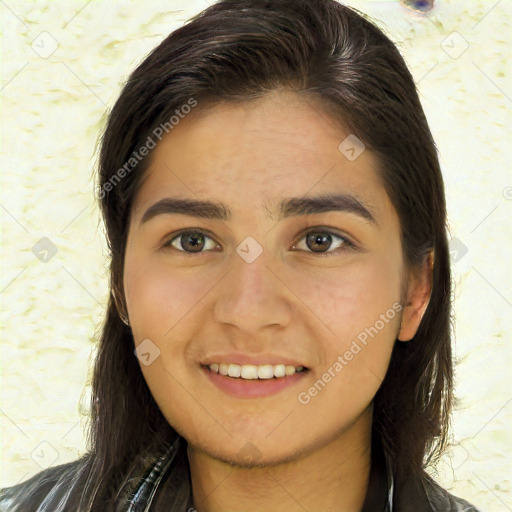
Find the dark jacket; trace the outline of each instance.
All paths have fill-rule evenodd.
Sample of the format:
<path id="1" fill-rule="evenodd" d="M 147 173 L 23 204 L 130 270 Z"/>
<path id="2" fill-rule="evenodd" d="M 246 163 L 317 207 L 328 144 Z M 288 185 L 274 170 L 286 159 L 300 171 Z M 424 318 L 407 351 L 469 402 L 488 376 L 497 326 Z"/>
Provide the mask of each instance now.
<path id="1" fill-rule="evenodd" d="M 101 512 L 194 512 L 192 498 L 186 444 L 184 438 L 178 437 L 172 446 L 161 452 L 149 455 L 137 463 L 126 479 L 119 496 L 111 503 L 101 508 Z M 414 478 L 400 478 L 396 475 L 388 458 L 384 453 L 380 444 L 374 440 L 372 447 L 372 460 L 369 486 L 362 512 L 479 512 L 476 508 L 464 500 L 456 497 L 447 492 L 426 475 Z M 78 512 L 69 505 L 71 497 L 81 493 L 86 475 L 86 458 L 69 463 L 46 469 L 28 480 L 15 486 L 0 490 L 0 512 Z M 83 508 L 80 512 L 86 512 Z"/>

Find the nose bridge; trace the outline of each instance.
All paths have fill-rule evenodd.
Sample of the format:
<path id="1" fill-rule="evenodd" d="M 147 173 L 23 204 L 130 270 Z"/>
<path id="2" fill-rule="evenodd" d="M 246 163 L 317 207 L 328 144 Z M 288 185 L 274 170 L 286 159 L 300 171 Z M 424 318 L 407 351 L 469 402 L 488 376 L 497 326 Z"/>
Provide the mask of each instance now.
<path id="1" fill-rule="evenodd" d="M 270 270 L 272 263 L 270 252 L 264 249 L 257 255 L 258 250 L 254 241 L 246 240 L 240 244 L 231 259 L 231 268 L 225 280 L 215 305 L 215 318 L 218 322 L 236 325 L 242 330 L 253 331 L 268 325 L 285 325 L 289 319 L 289 308 L 283 288 L 283 284 L 275 277 L 274 271 Z"/>

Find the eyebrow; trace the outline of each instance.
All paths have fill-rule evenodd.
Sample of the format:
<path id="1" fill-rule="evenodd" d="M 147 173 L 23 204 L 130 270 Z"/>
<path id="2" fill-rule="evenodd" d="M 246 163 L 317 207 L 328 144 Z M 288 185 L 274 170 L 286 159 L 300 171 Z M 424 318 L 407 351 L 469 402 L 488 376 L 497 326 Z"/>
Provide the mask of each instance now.
<path id="1" fill-rule="evenodd" d="M 352 195 L 342 194 L 325 194 L 306 197 L 295 197 L 283 199 L 280 204 L 280 211 L 276 220 L 281 220 L 292 216 L 323 213 L 332 211 L 336 211 L 353 213 L 372 223 L 376 223 L 375 217 L 370 206 L 365 204 L 359 199 Z M 166 214 L 180 214 L 210 219 L 226 221 L 231 218 L 231 211 L 225 204 L 210 201 L 181 198 L 172 198 L 168 197 L 160 200 L 148 208 L 143 215 L 140 223 L 144 224 L 156 216 Z M 273 218 L 266 205 L 265 207 L 269 217 Z"/>

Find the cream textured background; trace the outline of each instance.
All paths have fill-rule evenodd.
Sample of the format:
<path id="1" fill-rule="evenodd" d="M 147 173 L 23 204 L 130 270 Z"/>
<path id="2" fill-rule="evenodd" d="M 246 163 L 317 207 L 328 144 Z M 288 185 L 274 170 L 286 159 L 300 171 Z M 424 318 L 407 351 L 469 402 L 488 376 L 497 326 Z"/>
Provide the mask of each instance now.
<path id="1" fill-rule="evenodd" d="M 3 239 L 1 261 L 0 299 L 2 303 L 2 382 L 0 399 L 1 455 L 0 488 L 26 479 L 47 466 L 72 461 L 85 451 L 84 429 L 88 395 L 87 376 L 107 293 L 105 246 L 92 189 L 95 144 L 107 107 L 112 105 L 127 74 L 165 36 L 208 5 L 207 0 L 100 1 L 26 1 L 0 0 L 2 41 L 1 94 L 2 166 L 0 211 Z M 438 1 L 429 16 L 414 14 L 395 1 L 347 1 L 373 18 L 395 40 L 414 74 L 440 154 L 446 184 L 453 248 L 461 259 L 454 263 L 458 408 L 453 419 L 454 446 L 433 474 L 448 489 L 488 511 L 512 510 L 511 479 L 512 430 L 511 341 L 512 297 L 510 220 L 512 207 L 511 145 L 512 91 L 510 73 L 512 2 L 508 0 Z M 36 258 L 31 249 L 42 237 L 48 237 L 59 251 L 45 263 Z"/>

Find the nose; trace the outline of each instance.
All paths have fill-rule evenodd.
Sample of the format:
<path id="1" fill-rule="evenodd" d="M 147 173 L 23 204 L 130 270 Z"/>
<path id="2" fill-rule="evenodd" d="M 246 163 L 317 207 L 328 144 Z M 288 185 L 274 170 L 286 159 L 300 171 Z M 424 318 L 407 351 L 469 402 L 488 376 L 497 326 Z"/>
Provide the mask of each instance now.
<path id="1" fill-rule="evenodd" d="M 253 334 L 268 326 L 283 327 L 289 324 L 292 315 L 290 299 L 292 293 L 280 277 L 278 271 L 267 256 L 264 249 L 262 253 L 255 261 L 248 263 L 235 252 L 232 258 L 231 267 L 227 275 L 220 283 L 220 290 L 214 308 L 214 319 L 220 323 L 233 325 L 242 331 Z"/>

